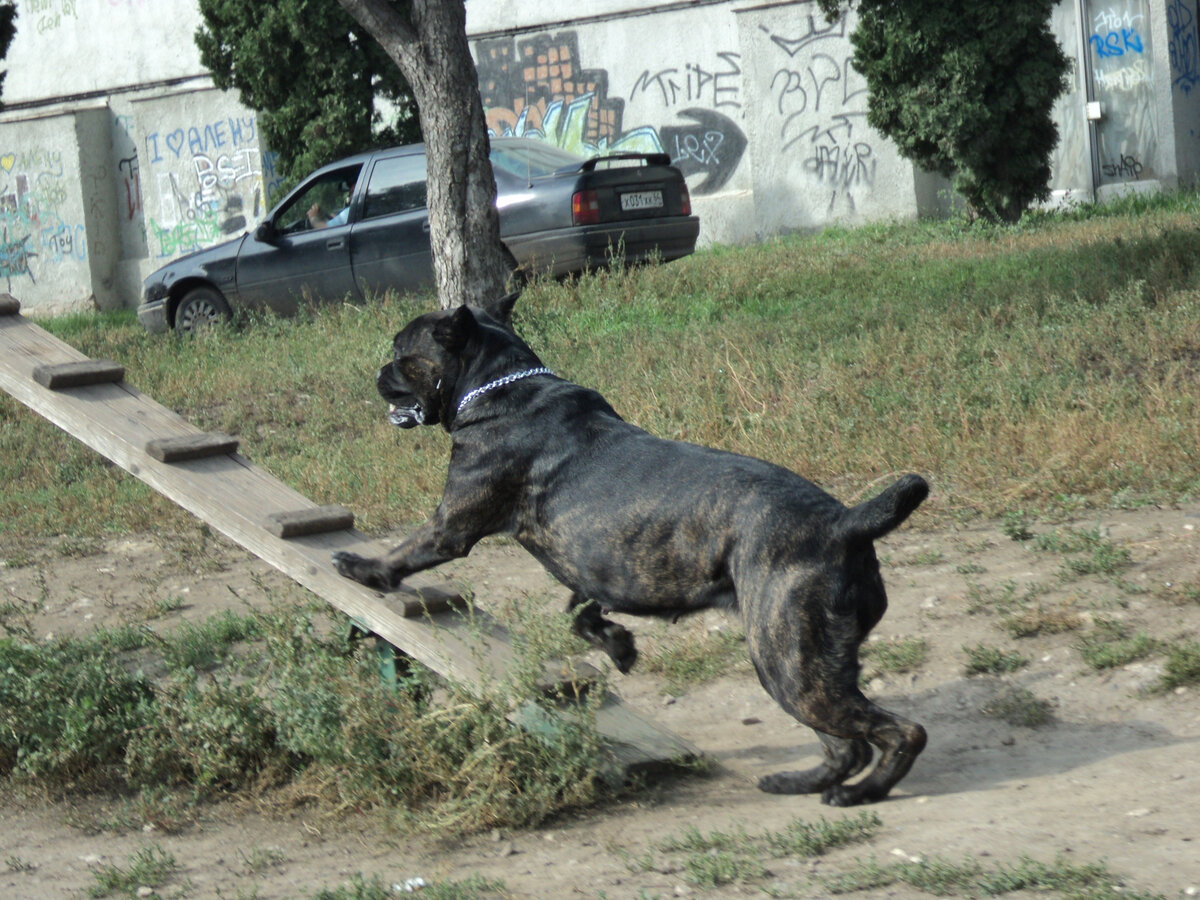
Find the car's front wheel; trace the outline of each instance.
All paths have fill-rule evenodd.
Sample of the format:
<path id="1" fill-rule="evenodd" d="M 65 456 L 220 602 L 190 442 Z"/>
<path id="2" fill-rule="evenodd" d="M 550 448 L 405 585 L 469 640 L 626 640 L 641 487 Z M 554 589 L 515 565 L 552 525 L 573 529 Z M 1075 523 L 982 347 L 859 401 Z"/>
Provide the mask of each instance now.
<path id="1" fill-rule="evenodd" d="M 190 334 L 216 323 L 228 320 L 232 314 L 231 308 L 221 293 L 214 288 L 205 286 L 192 289 L 182 299 L 175 311 L 174 328 L 178 334 Z"/>

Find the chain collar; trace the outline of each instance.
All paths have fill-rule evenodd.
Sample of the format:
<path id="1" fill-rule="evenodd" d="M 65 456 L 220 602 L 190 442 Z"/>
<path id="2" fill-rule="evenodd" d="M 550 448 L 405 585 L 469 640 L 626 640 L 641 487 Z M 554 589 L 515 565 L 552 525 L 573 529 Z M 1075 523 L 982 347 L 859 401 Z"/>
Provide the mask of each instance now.
<path id="1" fill-rule="evenodd" d="M 474 389 L 467 393 L 460 401 L 455 414 L 461 414 L 467 405 L 480 396 L 496 389 L 526 378 L 539 375 L 553 375 L 550 369 L 543 367 L 537 367 L 501 377 L 480 387 Z"/>

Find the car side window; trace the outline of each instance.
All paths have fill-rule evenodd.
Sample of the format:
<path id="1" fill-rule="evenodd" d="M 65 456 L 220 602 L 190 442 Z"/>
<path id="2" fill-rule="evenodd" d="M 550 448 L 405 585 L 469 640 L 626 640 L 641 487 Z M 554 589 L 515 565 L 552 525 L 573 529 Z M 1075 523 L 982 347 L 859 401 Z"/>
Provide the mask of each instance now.
<path id="1" fill-rule="evenodd" d="M 382 158 L 375 163 L 368 183 L 363 218 L 368 219 L 423 208 L 427 205 L 427 190 L 425 156 L 418 154 Z"/>
<path id="2" fill-rule="evenodd" d="M 348 209 L 362 166 L 358 164 L 326 173 L 308 185 L 277 213 L 274 221 L 277 229 L 283 233 L 293 233 L 319 227 L 330 227 L 345 223 L 345 214 Z"/>

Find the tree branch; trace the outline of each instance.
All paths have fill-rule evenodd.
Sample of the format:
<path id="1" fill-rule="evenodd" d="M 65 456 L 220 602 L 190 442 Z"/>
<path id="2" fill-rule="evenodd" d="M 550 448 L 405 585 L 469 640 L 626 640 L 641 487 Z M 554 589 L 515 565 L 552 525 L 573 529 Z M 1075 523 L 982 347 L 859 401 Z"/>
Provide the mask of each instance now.
<path id="1" fill-rule="evenodd" d="M 410 21 L 400 14 L 393 5 L 385 0 L 338 0 L 341 6 L 371 35 L 376 36 L 385 35 L 396 40 L 399 45 L 396 50 L 409 50 L 418 43 L 418 37 Z M 391 54 L 392 48 L 384 47 Z"/>

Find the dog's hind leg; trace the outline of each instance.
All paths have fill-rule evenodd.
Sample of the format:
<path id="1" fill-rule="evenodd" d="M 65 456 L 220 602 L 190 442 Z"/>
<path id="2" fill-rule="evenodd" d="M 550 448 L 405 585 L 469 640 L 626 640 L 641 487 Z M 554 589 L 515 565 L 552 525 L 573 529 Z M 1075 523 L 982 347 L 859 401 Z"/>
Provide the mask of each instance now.
<path id="1" fill-rule="evenodd" d="M 634 664 L 638 655 L 632 634 L 625 627 L 604 618 L 599 604 L 577 593 L 573 593 L 566 610 L 574 613 L 573 632 L 595 646 L 603 649 L 622 673 L 628 673 Z"/>
<path id="2" fill-rule="evenodd" d="M 848 700 L 833 720 L 819 726 L 838 731 L 839 735 L 817 731 L 825 749 L 826 759 L 821 765 L 805 771 L 779 773 L 763 777 L 758 784 L 761 790 L 774 793 L 821 793 L 822 802 L 834 806 L 849 806 L 883 800 L 894 785 L 906 775 L 926 744 L 926 732 L 922 726 L 886 711 L 871 703 L 859 694 L 856 700 Z M 844 780 L 863 770 L 870 761 L 872 743 L 882 751 L 874 769 L 860 782 L 847 785 Z M 811 727 L 817 727 L 805 717 L 796 716 Z"/>
<path id="3" fill-rule="evenodd" d="M 927 738 L 925 729 L 921 725 L 881 709 L 863 698 L 869 720 L 866 736 L 870 742 L 881 749 L 880 758 L 874 769 L 862 780 L 852 785 L 842 784 L 832 785 L 822 792 L 822 802 L 832 806 L 849 806 L 883 800 L 894 785 L 906 775 L 925 746 Z"/>
<path id="4" fill-rule="evenodd" d="M 761 778 L 758 784 L 759 788 L 767 793 L 788 794 L 815 793 L 824 791 L 861 772 L 871 761 L 873 752 L 869 743 L 861 739 L 847 739 L 820 732 L 816 732 L 824 747 L 825 760 L 819 765 L 807 770 L 775 773 Z"/>

